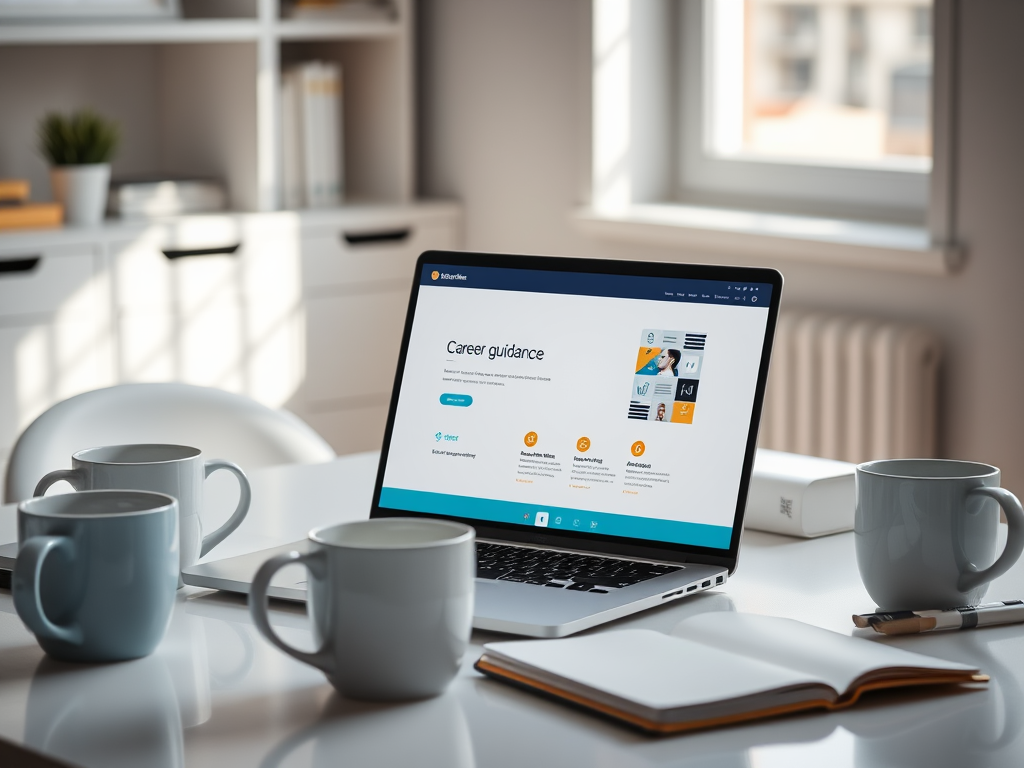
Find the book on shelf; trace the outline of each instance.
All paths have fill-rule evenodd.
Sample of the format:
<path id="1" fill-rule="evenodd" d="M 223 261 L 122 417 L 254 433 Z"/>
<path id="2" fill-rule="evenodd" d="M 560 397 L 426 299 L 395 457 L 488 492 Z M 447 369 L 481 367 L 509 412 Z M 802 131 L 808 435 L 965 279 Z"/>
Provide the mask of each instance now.
<path id="1" fill-rule="evenodd" d="M 643 629 L 622 630 L 566 639 L 487 643 L 475 669 L 493 678 L 588 709 L 652 733 L 676 733 L 816 709 L 835 710 L 851 706 L 867 691 L 925 685 L 954 687 L 989 681 L 976 667 L 941 660 L 864 639 L 843 635 L 788 619 L 730 612 L 696 614 L 680 623 L 671 635 Z"/>
<path id="2" fill-rule="evenodd" d="M 0 230 L 28 228 L 41 228 L 58 227 L 63 223 L 63 206 L 57 203 L 5 202 L 0 204 Z"/>
<path id="3" fill-rule="evenodd" d="M 342 201 L 344 186 L 343 137 L 343 89 L 341 68 L 335 63 L 310 61 L 288 68 L 282 76 L 281 97 L 282 117 L 283 203 L 286 208 L 320 208 L 336 206 Z"/>
<path id="4" fill-rule="evenodd" d="M 30 196 L 30 184 L 28 180 L 22 179 L 0 179 L 0 204 L 22 202 L 27 202 Z"/>
<path id="5" fill-rule="evenodd" d="M 226 206 L 226 194 L 223 185 L 217 180 L 163 175 L 153 175 L 140 177 L 115 179 L 111 181 L 108 199 L 108 213 L 123 218 L 140 218 L 222 211 Z"/>
<path id="6" fill-rule="evenodd" d="M 395 8 L 391 0 L 293 0 L 282 5 L 282 11 L 285 17 L 289 19 L 326 21 L 335 20 L 364 21 L 375 20 L 389 20 L 395 17 Z"/>

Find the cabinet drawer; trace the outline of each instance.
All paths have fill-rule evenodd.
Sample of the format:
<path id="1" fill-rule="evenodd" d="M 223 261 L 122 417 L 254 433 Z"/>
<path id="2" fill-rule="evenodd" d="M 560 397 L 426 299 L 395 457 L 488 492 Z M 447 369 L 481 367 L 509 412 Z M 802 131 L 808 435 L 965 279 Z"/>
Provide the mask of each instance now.
<path id="1" fill-rule="evenodd" d="M 39 313 L 51 313 L 81 302 L 85 291 L 90 290 L 95 268 L 92 246 L 84 245 L 79 247 L 58 247 L 6 252 L 0 251 L 0 316 L 8 316 Z"/>
<path id="2" fill-rule="evenodd" d="M 242 309 L 237 303 L 201 307 L 187 314 L 177 311 L 162 311 L 159 306 L 148 310 L 133 309 L 121 311 L 118 320 L 118 374 L 121 381 L 128 382 L 173 380 L 197 385 L 217 387 L 231 391 L 243 391 L 243 362 Z"/>
<path id="3" fill-rule="evenodd" d="M 312 298 L 307 301 L 307 367 L 305 397 L 307 402 L 324 401 L 391 392 L 409 296 L 405 290 L 399 290 L 342 297 Z"/>
<path id="4" fill-rule="evenodd" d="M 131 242 L 116 244 L 112 247 L 115 276 L 115 300 L 118 306 L 146 309 L 175 306 L 183 308 L 186 312 L 223 301 L 236 302 L 242 293 L 239 247 L 238 241 L 187 249 L 169 246 L 151 238 L 141 238 Z"/>
<path id="5" fill-rule="evenodd" d="M 414 263 L 422 251 L 432 249 L 449 249 L 455 246 L 454 227 L 439 223 L 421 224 L 396 222 L 394 226 L 380 226 L 371 230 L 357 227 L 340 228 L 333 235 L 320 232 L 305 234 L 302 240 L 302 258 L 303 286 L 309 288 L 377 281 L 401 281 L 406 284 L 412 284 Z"/>

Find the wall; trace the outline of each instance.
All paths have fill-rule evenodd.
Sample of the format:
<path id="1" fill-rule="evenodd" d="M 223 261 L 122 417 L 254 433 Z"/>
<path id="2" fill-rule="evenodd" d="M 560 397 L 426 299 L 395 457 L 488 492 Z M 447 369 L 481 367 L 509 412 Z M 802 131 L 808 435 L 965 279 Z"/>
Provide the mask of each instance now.
<path id="1" fill-rule="evenodd" d="M 159 125 L 156 120 L 156 93 L 154 87 L 158 69 L 158 51 L 153 46 L 135 45 L 101 46 L 0 46 L 0 130 L 0 168 L 5 178 L 27 178 L 31 182 L 33 199 L 39 201 L 52 200 L 46 159 L 38 152 L 38 122 L 49 112 L 69 113 L 82 108 L 91 108 L 103 116 L 119 123 L 122 141 L 113 161 L 114 174 L 130 175 L 154 170 L 153 160 L 158 154 Z"/>
<path id="2" fill-rule="evenodd" d="M 424 0 L 419 6 L 419 193 L 462 200 L 465 207 L 465 245 L 467 249 L 605 257 L 633 257 L 659 260 L 722 261 L 713 255 L 592 240 L 575 231 L 570 212 L 588 199 L 590 145 L 589 120 L 590 0 Z M 939 331 L 947 347 L 942 379 L 940 440 L 944 456 L 987 461 L 1003 468 L 1004 485 L 1024 494 L 1024 414 L 1019 395 L 1024 376 L 1024 325 L 1019 308 L 1024 291 L 1024 102 L 1019 96 L 1018 74 L 1024 62 L 1019 30 L 1024 29 L 1024 4 L 1016 0 L 987 0 L 983 3 L 961 2 L 958 128 L 959 153 L 956 201 L 960 238 L 969 251 L 967 266 L 955 276 L 926 277 L 774 261 L 787 278 L 785 302 L 923 321 Z"/>

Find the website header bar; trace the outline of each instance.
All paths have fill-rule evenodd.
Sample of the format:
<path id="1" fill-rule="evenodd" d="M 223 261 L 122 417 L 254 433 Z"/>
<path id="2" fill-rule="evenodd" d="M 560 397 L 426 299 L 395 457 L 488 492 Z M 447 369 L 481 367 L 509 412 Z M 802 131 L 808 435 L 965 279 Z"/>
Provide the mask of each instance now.
<path id="1" fill-rule="evenodd" d="M 507 268 L 424 264 L 419 285 L 427 286 L 608 297 L 632 299 L 754 307 L 767 309 L 771 304 L 772 286 L 766 283 L 733 282 L 630 275 L 618 275 Z"/>

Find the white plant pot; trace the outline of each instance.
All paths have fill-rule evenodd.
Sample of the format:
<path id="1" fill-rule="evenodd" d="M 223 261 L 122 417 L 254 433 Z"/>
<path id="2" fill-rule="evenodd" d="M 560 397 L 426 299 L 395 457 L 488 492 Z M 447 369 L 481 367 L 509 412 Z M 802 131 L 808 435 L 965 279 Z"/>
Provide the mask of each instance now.
<path id="1" fill-rule="evenodd" d="M 107 201 L 111 167 L 108 163 L 50 167 L 51 186 L 55 199 L 64 206 L 64 222 L 71 225 L 96 225 L 102 221 Z"/>

